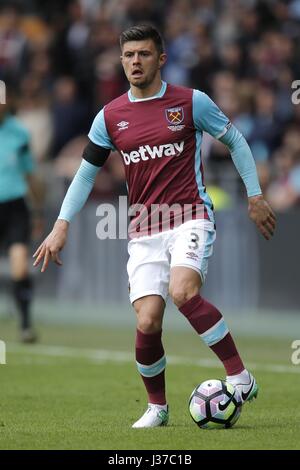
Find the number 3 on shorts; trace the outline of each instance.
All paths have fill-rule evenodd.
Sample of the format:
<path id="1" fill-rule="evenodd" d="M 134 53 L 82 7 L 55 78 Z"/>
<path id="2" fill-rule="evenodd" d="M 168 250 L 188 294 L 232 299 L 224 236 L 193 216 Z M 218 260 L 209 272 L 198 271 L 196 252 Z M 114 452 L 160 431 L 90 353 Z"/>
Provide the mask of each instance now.
<path id="1" fill-rule="evenodd" d="M 197 233 L 193 232 L 191 232 L 190 237 L 190 244 L 188 245 L 189 249 L 193 250 L 197 250 L 199 247 L 199 242 L 198 244 L 199 238 L 199 237 Z"/>

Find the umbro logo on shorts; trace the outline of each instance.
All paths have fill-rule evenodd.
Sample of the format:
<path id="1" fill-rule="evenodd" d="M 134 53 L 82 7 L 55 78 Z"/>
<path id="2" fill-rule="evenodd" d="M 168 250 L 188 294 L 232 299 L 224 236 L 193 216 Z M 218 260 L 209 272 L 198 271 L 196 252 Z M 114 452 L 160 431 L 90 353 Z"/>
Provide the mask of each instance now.
<path id="1" fill-rule="evenodd" d="M 128 165 L 131 163 L 137 163 L 141 161 L 145 161 L 158 158 L 164 157 L 168 157 L 179 156 L 183 151 L 185 142 L 183 141 L 178 142 L 167 144 L 162 144 L 164 145 L 150 147 L 150 145 L 140 146 L 138 150 L 134 150 L 128 153 L 121 151 L 125 164 Z"/>
<path id="2" fill-rule="evenodd" d="M 197 254 L 193 252 L 187 252 L 186 254 L 187 258 L 191 259 L 196 260 L 199 258 Z"/>

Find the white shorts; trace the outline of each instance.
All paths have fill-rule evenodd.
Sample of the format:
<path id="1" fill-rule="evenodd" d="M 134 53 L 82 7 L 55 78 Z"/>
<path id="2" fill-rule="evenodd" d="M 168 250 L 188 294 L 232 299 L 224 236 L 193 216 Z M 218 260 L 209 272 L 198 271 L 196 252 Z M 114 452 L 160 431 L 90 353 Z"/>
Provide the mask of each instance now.
<path id="1" fill-rule="evenodd" d="M 131 240 L 128 245 L 129 258 L 127 266 L 127 270 L 129 278 L 129 285 L 130 299 L 131 303 L 140 298 L 149 295 L 160 295 L 165 301 L 168 295 L 170 275 L 170 268 L 177 266 L 181 266 L 188 267 L 196 271 L 200 274 L 203 283 L 204 283 L 208 267 L 208 260 L 213 251 L 213 243 L 216 237 L 216 234 L 213 223 L 204 219 L 198 219 L 189 221 L 173 229 L 150 236 L 146 236 Z"/>

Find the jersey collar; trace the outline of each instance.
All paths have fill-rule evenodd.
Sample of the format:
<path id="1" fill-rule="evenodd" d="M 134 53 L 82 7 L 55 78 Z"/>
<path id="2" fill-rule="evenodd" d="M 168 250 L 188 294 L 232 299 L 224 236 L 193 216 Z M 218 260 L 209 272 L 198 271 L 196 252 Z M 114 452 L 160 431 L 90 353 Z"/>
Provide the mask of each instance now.
<path id="1" fill-rule="evenodd" d="M 165 93 L 167 87 L 167 83 L 163 81 L 162 80 L 162 85 L 160 91 L 156 94 L 152 96 L 145 98 L 138 98 L 134 97 L 130 89 L 128 92 L 128 97 L 130 102 L 137 102 L 148 101 L 154 99 L 161 98 Z"/>

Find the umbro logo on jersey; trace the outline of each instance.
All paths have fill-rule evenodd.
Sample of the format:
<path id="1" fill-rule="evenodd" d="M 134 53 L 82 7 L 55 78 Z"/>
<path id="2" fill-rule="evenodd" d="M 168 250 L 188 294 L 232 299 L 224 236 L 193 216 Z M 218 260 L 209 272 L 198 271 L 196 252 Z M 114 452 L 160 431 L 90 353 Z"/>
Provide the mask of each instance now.
<path id="1" fill-rule="evenodd" d="M 120 122 L 116 125 L 120 128 L 118 129 L 119 131 L 123 130 L 128 129 L 129 122 L 123 121 Z"/>
<path id="2" fill-rule="evenodd" d="M 121 153 L 123 157 L 125 165 L 129 165 L 131 163 L 137 163 L 141 161 L 145 161 L 158 158 L 179 156 L 183 152 L 184 146 L 184 141 L 180 141 L 182 142 L 177 142 L 163 145 L 150 147 L 149 145 L 141 146 L 136 150 L 126 153 L 121 150 Z"/>

